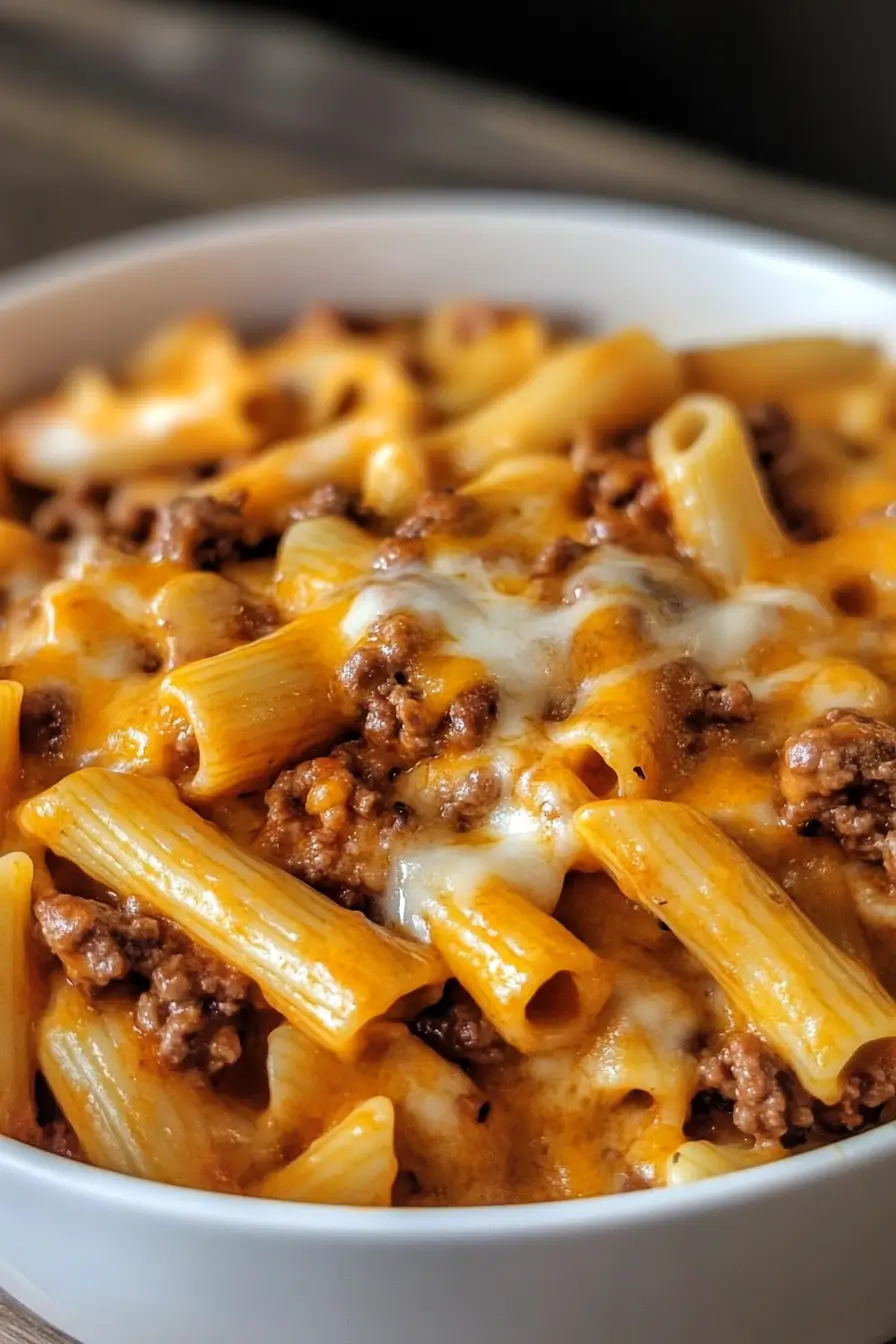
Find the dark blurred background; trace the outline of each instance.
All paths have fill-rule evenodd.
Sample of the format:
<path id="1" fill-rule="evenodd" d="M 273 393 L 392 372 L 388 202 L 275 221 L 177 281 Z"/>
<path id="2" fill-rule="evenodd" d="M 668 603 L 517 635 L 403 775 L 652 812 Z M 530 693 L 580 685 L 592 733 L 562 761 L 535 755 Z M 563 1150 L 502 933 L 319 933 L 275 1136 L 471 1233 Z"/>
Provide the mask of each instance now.
<path id="1" fill-rule="evenodd" d="M 527 0 L 514 4 L 492 0 L 457 0 L 453 5 L 364 3 L 354 0 L 269 0 L 254 6 L 314 18 L 375 43 L 459 71 L 498 79 L 575 106 L 680 135 L 777 170 L 890 198 L 896 198 L 896 0 Z"/>
<path id="2" fill-rule="evenodd" d="M 551 190 L 686 207 L 828 240 L 896 263 L 896 99 L 892 94 L 896 48 L 896 0 L 524 0 L 458 0 L 442 6 L 386 0 L 0 0 L 0 268 L 143 224 L 240 205 L 333 193 L 450 187 Z"/>

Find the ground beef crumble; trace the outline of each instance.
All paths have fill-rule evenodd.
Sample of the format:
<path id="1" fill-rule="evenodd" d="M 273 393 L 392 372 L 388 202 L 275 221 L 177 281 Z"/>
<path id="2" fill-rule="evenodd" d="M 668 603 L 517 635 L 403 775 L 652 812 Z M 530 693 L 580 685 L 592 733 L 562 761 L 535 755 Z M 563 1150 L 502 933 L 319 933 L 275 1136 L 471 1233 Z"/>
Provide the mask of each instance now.
<path id="1" fill-rule="evenodd" d="M 811 1097 L 800 1085 L 787 1065 L 771 1052 L 758 1037 L 748 1032 L 730 1033 L 719 1049 L 705 1053 L 699 1064 L 700 1088 L 733 1104 L 733 1122 L 739 1130 L 759 1143 L 778 1140 L 795 1131 L 807 1131 L 814 1122 Z"/>
<path id="2" fill-rule="evenodd" d="M 585 504 L 591 515 L 587 527 L 589 541 L 595 544 L 613 543 L 638 551 L 654 552 L 670 550 L 672 545 L 669 527 L 669 514 L 661 488 L 656 479 L 648 451 L 646 431 L 633 429 L 608 441 L 595 442 L 588 436 L 573 446 L 570 458 L 582 475 Z"/>
<path id="3" fill-rule="evenodd" d="M 228 498 L 220 500 L 206 495 L 176 497 L 158 511 L 148 545 L 150 558 L 170 561 L 196 569 L 215 570 L 242 555 L 249 541 L 243 516 L 244 493 L 236 492 Z"/>
<path id="4" fill-rule="evenodd" d="M 497 1062 L 505 1056 L 508 1046 L 469 994 L 455 981 L 448 981 L 443 998 L 419 1015 L 412 1024 L 412 1032 L 448 1061 L 464 1065 L 489 1064 Z"/>
<path id="5" fill-rule="evenodd" d="M 439 788 L 439 815 L 459 831 L 467 831 L 484 821 L 486 817 L 495 807 L 501 796 L 501 780 L 488 766 L 473 766 L 456 780 L 445 780 Z"/>
<path id="6" fill-rule="evenodd" d="M 447 489 L 439 491 L 426 491 L 418 499 L 414 510 L 395 530 L 395 537 L 411 540 L 440 535 L 458 536 L 467 535 L 474 530 L 480 519 L 480 507 L 475 500 Z"/>
<path id="7" fill-rule="evenodd" d="M 531 578 L 536 579 L 548 579 L 562 576 L 592 548 L 588 544 L 574 540 L 566 535 L 562 535 L 549 542 L 536 558 L 531 571 Z"/>
<path id="8" fill-rule="evenodd" d="M 769 499 L 788 532 L 798 540 L 805 542 L 817 540 L 823 533 L 818 520 L 801 499 L 797 484 L 802 466 L 794 422 L 785 409 L 776 403 L 768 402 L 749 406 L 744 411 L 744 420 L 752 439 L 757 461 L 764 478 Z"/>
<path id="9" fill-rule="evenodd" d="M 384 891 L 396 841 L 416 826 L 416 819 L 409 805 L 392 796 L 392 784 L 401 773 L 447 746 L 471 752 L 481 744 L 495 719 L 498 695 L 490 685 L 474 685 L 459 694 L 444 714 L 434 714 L 412 684 L 413 662 L 429 636 L 413 617 L 398 612 L 375 623 L 365 644 L 350 655 L 340 672 L 340 683 L 354 717 L 358 736 L 336 747 L 331 753 L 283 771 L 266 794 L 267 817 L 257 844 L 270 859 L 347 907 L 369 910 L 371 900 Z M 461 830 L 474 825 L 497 800 L 501 788 L 488 770 L 472 768 L 439 801 L 443 818 Z"/>
<path id="10" fill-rule="evenodd" d="M 719 1044 L 705 1051 L 699 1063 L 699 1085 L 703 1102 L 731 1104 L 734 1126 L 758 1144 L 780 1141 L 789 1148 L 805 1141 L 811 1130 L 833 1133 L 854 1130 L 874 1121 L 881 1107 L 896 1096 L 896 1059 L 891 1055 L 857 1068 L 846 1080 L 840 1100 L 829 1107 L 816 1100 L 802 1087 L 791 1068 L 749 1030 L 729 1033 Z"/>
<path id="11" fill-rule="evenodd" d="M 668 664 L 660 672 L 660 693 L 668 708 L 673 724 L 677 729 L 681 748 L 690 754 L 700 749 L 703 731 L 714 728 L 728 728 L 750 722 L 755 717 L 755 706 L 752 694 L 746 684 L 739 681 L 723 684 L 708 681 L 697 664 L 684 658 Z"/>
<path id="12" fill-rule="evenodd" d="M 889 876 L 896 876 L 896 728 L 848 709 L 831 710 L 816 724 L 789 738 L 783 746 L 780 768 L 783 821 L 804 835 L 827 833 L 835 837 L 846 850 L 865 860 L 882 862 Z"/>
<path id="13" fill-rule="evenodd" d="M 337 749 L 329 756 L 312 759 L 281 773 L 264 798 L 269 813 L 257 843 L 267 857 L 349 909 L 367 910 L 370 900 L 385 889 L 395 839 L 413 827 L 414 819 L 410 809 L 400 802 L 387 802 L 382 791 L 363 782 L 357 775 L 360 768 L 358 753 L 349 745 Z"/>
<path id="14" fill-rule="evenodd" d="M 45 758 L 58 758 L 64 750 L 67 736 L 71 726 L 74 710 L 70 693 L 64 688 L 52 686 L 30 688 L 24 693 L 20 714 L 19 736 L 21 750 L 26 754 Z"/>
<path id="15" fill-rule="evenodd" d="M 371 511 L 364 508 L 357 493 L 333 484 L 329 484 L 317 488 L 304 500 L 292 506 L 289 511 L 290 520 L 295 521 L 328 517 L 342 517 L 362 526 L 367 526 L 372 522 L 374 516 Z"/>
<path id="16" fill-rule="evenodd" d="M 425 558 L 425 545 L 422 538 L 411 538 L 394 536 L 385 539 L 378 548 L 373 563 L 373 569 L 380 571 L 386 571 L 422 562 Z"/>
<path id="17" fill-rule="evenodd" d="M 153 1039 L 159 1063 L 172 1069 L 197 1067 L 210 1075 L 237 1061 L 241 1053 L 240 1028 L 253 990 L 248 979 L 193 945 L 184 935 L 165 922 L 126 904 L 122 906 L 64 893 L 54 893 L 36 900 L 33 913 L 44 942 L 61 962 L 70 981 L 96 992 L 122 981 L 136 981 L 142 988 L 135 1015 L 138 1027 Z"/>
<path id="18" fill-rule="evenodd" d="M 370 629 L 366 642 L 349 656 L 338 674 L 338 680 L 355 716 L 364 742 L 383 756 L 383 771 L 412 764 L 433 752 L 437 725 L 419 693 L 409 682 L 409 668 L 429 638 L 425 629 L 412 616 L 400 612 L 379 619 Z"/>

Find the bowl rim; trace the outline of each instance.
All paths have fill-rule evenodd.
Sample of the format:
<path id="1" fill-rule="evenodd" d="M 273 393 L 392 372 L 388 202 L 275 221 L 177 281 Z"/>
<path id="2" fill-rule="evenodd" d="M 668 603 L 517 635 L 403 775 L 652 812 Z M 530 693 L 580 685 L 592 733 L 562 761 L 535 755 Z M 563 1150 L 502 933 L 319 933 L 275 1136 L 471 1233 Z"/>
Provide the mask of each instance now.
<path id="1" fill-rule="evenodd" d="M 623 225 L 636 233 L 666 238 L 671 232 L 689 241 L 747 253 L 752 260 L 811 273 L 823 269 L 838 271 L 843 276 L 896 292 L 896 265 L 782 230 L 736 221 L 714 214 L 598 196 L 586 197 L 552 191 L 451 190 L 394 190 L 363 195 L 347 194 L 253 205 L 173 219 L 62 250 L 0 273 L 0 315 L 70 285 L 83 285 L 135 263 L 152 263 L 226 245 L 239 239 L 260 242 L 266 234 L 287 233 L 304 227 L 339 226 L 359 223 L 424 224 L 453 219 L 482 223 L 542 220 L 553 228 L 598 224 Z"/>
<path id="2" fill-rule="evenodd" d="M 743 1207 L 820 1179 L 841 1177 L 896 1157 L 896 1125 L 888 1124 L 770 1164 L 687 1185 L 532 1204 L 432 1208 L 370 1209 L 284 1202 L 170 1186 L 88 1166 L 0 1136 L 0 1180 L 6 1174 L 112 1210 L 126 1207 L 152 1216 L 257 1236 L 314 1235 L 327 1241 L 374 1240 L 406 1246 L 425 1240 L 476 1242 L 564 1235 L 685 1218 L 733 1203 Z M 0 315 L 142 263 L 160 263 L 240 241 L 261 243 L 266 235 L 365 222 L 401 226 L 459 219 L 469 222 L 543 222 L 552 226 L 622 225 L 641 236 L 678 237 L 749 255 L 751 260 L 809 273 L 827 270 L 896 293 L 896 266 L 783 232 L 678 208 L 556 193 L 452 190 L 448 191 L 401 191 L 262 204 L 167 222 L 67 250 L 17 268 L 0 278 Z"/>

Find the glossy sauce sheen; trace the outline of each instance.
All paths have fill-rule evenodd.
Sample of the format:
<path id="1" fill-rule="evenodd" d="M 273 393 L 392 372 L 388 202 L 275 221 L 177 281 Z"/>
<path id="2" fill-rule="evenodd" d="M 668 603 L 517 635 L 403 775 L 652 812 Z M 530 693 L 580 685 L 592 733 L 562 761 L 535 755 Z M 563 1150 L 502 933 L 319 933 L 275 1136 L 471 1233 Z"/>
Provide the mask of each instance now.
<path id="1" fill-rule="evenodd" d="M 685 802 L 707 815 L 773 877 L 826 935 L 896 991 L 890 882 L 879 863 L 865 863 L 824 834 L 798 834 L 780 821 L 779 757 L 785 740 L 837 709 L 893 723 L 896 524 L 892 520 L 896 431 L 891 374 L 872 354 L 843 360 L 848 376 L 817 386 L 809 366 L 778 399 L 791 414 L 788 487 L 795 505 L 818 520 L 816 541 L 797 539 L 774 501 L 770 507 L 787 540 L 782 554 L 760 558 L 736 591 L 721 592 L 674 531 L 640 519 L 630 489 L 604 490 L 615 518 L 633 523 L 613 536 L 595 527 L 605 475 L 640 458 L 629 440 L 688 388 L 701 361 L 669 359 L 669 386 L 605 417 L 585 399 L 577 419 L 490 445 L 483 409 L 529 378 L 561 347 L 538 318 L 468 304 L 354 334 L 333 315 L 315 314 L 268 348 L 248 352 L 214 319 L 195 319 L 158 339 L 131 363 L 123 383 L 64 387 L 46 402 L 12 413 L 0 435 L 13 482 L 63 490 L 82 478 L 102 488 L 67 538 L 40 538 L 23 517 L 0 520 L 0 568 L 8 602 L 2 661 L 27 698 L 49 693 L 62 708 L 57 738 L 43 748 L 24 732 L 18 802 L 87 764 L 173 778 L 183 797 L 241 845 L 289 868 L 291 860 L 271 845 L 266 791 L 282 771 L 357 738 L 370 749 L 363 711 L 346 707 L 338 668 L 360 649 L 380 647 L 383 622 L 401 616 L 423 632 L 399 676 L 428 715 L 428 747 L 398 762 L 376 786 L 379 809 L 401 808 L 411 821 L 384 839 L 381 881 L 359 886 L 366 916 L 408 938 L 429 944 L 443 904 L 475 922 L 483 891 L 510 889 L 592 949 L 614 980 L 610 998 L 557 1049 L 452 1051 L 414 1023 L 437 1016 L 442 983 L 391 1013 L 421 1035 L 406 1066 L 407 1032 L 397 1023 L 372 1027 L 355 1041 L 352 1062 L 314 1059 L 319 1078 L 309 1120 L 292 1120 L 244 1170 L 231 1152 L 266 1122 L 265 1042 L 280 1018 L 255 995 L 241 1026 L 243 1059 L 208 1083 L 199 1070 L 186 1073 L 214 1107 L 233 1106 L 221 1168 L 210 1184 L 241 1189 L 292 1157 L 374 1094 L 395 1102 L 396 1203 L 476 1203 L 569 1198 L 667 1182 L 682 1144 L 706 1136 L 752 1162 L 839 1137 L 821 1122 L 773 1136 L 744 1133 L 731 1100 L 706 1085 L 705 1059 L 734 1033 L 758 1034 L 691 953 L 647 910 L 626 899 L 585 848 L 572 819 L 593 798 L 649 798 Z M 261 608 L 269 615 L 261 635 L 294 619 L 308 622 L 310 647 L 328 666 L 334 728 L 229 793 L 199 798 L 185 714 L 167 695 L 165 677 L 181 663 L 255 642 Z M 240 485 L 233 507 L 251 521 L 201 601 L 171 596 L 201 560 L 159 549 L 157 509 L 182 496 L 230 499 L 228 481 Z M 282 576 L 289 516 L 330 483 L 350 492 L 365 564 L 289 589 Z M 464 524 L 429 521 L 399 564 L 373 564 L 429 489 L 450 490 L 471 506 Z M 752 697 L 752 715 L 712 720 L 683 700 L 685 682 L 704 690 L 742 684 Z M 493 714 L 473 747 L 445 728 L 459 694 L 480 687 L 493 694 Z M 34 855 L 36 898 L 64 881 L 9 812 L 5 849 Z M 476 771 L 488 777 L 487 805 L 459 823 L 447 802 Z M 306 821 L 343 806 L 327 769 L 299 806 Z M 122 546 L 111 518 L 128 498 L 147 502 L 147 527 Z M 583 543 L 566 566 L 544 573 L 536 558 L 560 537 Z M 136 1003 L 131 981 L 82 991 L 86 1003 Z M 763 491 L 776 498 L 758 434 L 750 447 Z M 147 1078 L 160 1076 L 150 1036 L 140 1038 Z M 36 949 L 34 963 L 46 993 L 54 963 Z M 856 428 L 854 407 L 861 388 L 873 412 Z M 317 462 L 314 437 L 327 433 L 334 447 Z M 862 1123 L 888 1119 L 887 1106 L 870 1108 Z M 130 452 L 141 469 L 130 476 L 120 465 Z M 304 851 L 290 871 L 308 876 Z M 306 592 L 298 611 L 285 592 Z M 424 1071 L 409 1090 L 406 1069 Z"/>

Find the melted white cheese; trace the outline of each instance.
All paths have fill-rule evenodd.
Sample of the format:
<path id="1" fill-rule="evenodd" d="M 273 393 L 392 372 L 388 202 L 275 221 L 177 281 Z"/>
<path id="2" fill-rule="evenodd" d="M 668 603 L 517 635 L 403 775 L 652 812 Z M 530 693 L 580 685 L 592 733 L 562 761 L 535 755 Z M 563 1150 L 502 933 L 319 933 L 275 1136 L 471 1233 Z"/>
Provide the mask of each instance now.
<path id="1" fill-rule="evenodd" d="M 500 877 L 548 912 L 552 911 L 575 853 L 568 817 L 552 829 L 545 825 L 544 812 L 521 800 L 516 780 L 546 737 L 541 715 L 552 693 L 565 688 L 572 640 L 585 621 L 597 611 L 625 605 L 639 614 L 644 653 L 635 663 L 609 669 L 578 689 L 590 698 L 636 673 L 682 657 L 695 658 L 713 677 L 748 677 L 744 664 L 755 645 L 780 633 L 789 614 L 799 613 L 815 636 L 829 629 L 832 617 L 819 601 L 799 589 L 749 584 L 730 597 L 717 599 L 678 561 L 663 557 L 641 557 L 617 548 L 604 548 L 567 580 L 560 604 L 551 607 L 526 595 L 499 592 L 480 559 L 448 553 L 436 558 L 431 569 L 412 565 L 359 591 L 342 623 L 342 632 L 351 644 L 359 642 L 379 618 L 404 610 L 444 632 L 446 651 L 478 661 L 499 689 L 499 715 L 489 741 L 489 756 L 503 779 L 502 801 L 474 837 L 446 839 L 443 832 L 430 829 L 406 847 L 395 862 L 392 882 L 381 912 L 387 923 L 404 926 L 418 937 L 427 938 L 427 907 L 443 896 L 462 900 L 491 878 Z"/>

